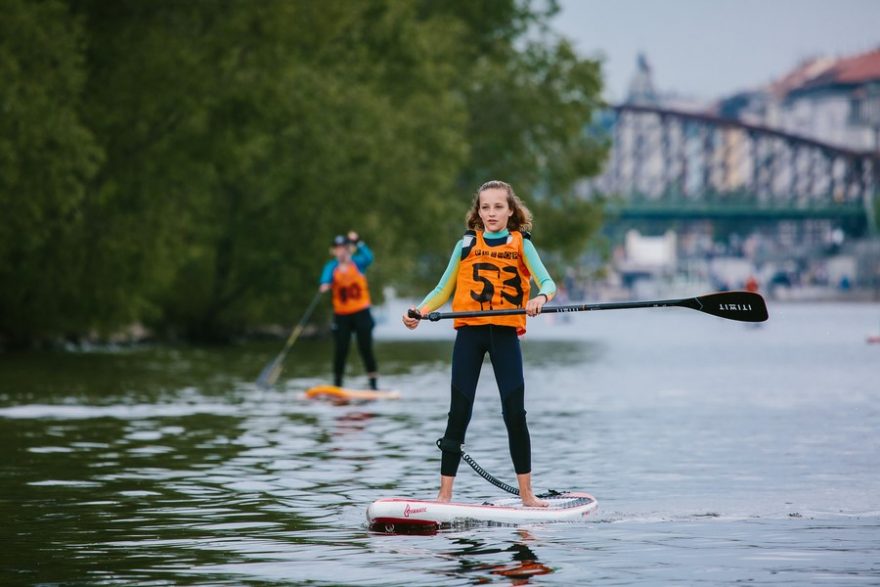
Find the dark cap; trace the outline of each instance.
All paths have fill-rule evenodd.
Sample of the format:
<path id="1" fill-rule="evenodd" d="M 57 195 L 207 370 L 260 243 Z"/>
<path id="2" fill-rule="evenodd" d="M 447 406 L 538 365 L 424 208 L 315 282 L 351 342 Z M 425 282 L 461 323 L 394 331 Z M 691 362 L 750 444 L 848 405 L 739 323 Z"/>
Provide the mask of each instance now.
<path id="1" fill-rule="evenodd" d="M 333 246 L 344 246 L 349 244 L 349 239 L 344 235 L 336 235 L 333 240 Z"/>

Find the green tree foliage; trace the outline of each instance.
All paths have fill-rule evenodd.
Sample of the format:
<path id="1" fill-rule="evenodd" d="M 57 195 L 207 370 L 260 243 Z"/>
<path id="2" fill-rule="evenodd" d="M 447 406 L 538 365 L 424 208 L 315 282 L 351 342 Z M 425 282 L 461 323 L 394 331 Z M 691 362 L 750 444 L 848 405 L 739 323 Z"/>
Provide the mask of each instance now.
<path id="1" fill-rule="evenodd" d="M 456 17 L 467 29 L 466 62 L 456 88 L 465 101 L 468 119 L 465 134 L 470 156 L 458 172 L 455 197 L 460 203 L 446 234 L 452 239 L 461 232 L 465 213 L 477 187 L 488 179 L 501 179 L 510 183 L 535 215 L 535 241 L 541 249 L 557 253 L 547 258 L 558 259 L 557 267 L 572 261 L 582 252 L 598 230 L 602 219 L 602 209 L 576 195 L 577 181 L 598 173 L 606 155 L 608 144 L 585 130 L 595 111 L 600 108 L 601 74 L 598 62 L 578 58 L 568 41 L 549 32 L 546 24 L 558 11 L 557 2 L 516 2 L 512 0 L 477 2 L 452 0 L 445 2 L 426 2 L 430 10 Z M 434 273 L 440 259 L 434 258 L 432 264 Z"/>
<path id="2" fill-rule="evenodd" d="M 534 215 L 537 243 L 573 260 L 596 230 L 601 219 L 601 211 L 574 194 L 577 180 L 599 173 L 608 145 L 584 131 L 593 114 L 600 107 L 601 75 L 598 63 L 580 59 L 566 40 L 546 35 L 521 47 L 511 42 L 497 43 L 495 49 L 474 55 L 474 69 L 470 82 L 463 89 L 468 101 L 469 119 L 467 134 L 471 155 L 461 174 L 461 186 L 477 186 L 488 178 L 503 179 L 510 183 L 531 208 Z M 546 17 L 555 13 L 552 7 Z"/>
<path id="3" fill-rule="evenodd" d="M 0 171 L 0 334 L 14 344 L 33 338 L 81 330 L 91 325 L 87 316 L 96 310 L 80 295 L 87 284 L 77 269 L 83 262 L 81 244 L 86 235 L 81 206 L 86 198 L 86 185 L 99 169 L 103 153 L 79 113 L 87 71 L 82 52 L 83 30 L 79 21 L 71 16 L 64 2 L 50 1 L 3 0 L 0 22 Z"/>
<path id="4" fill-rule="evenodd" d="M 378 253 L 371 279 L 378 295 L 381 284 L 413 282 L 417 267 L 437 278 L 477 185 L 491 177 L 511 181 L 533 208 L 546 237 L 539 245 L 575 252 L 594 226 L 595 211 L 571 197 L 574 181 L 595 171 L 603 150 L 581 132 L 598 100 L 599 76 L 595 63 L 578 59 L 565 41 L 545 36 L 525 43 L 526 32 L 542 27 L 556 4 L 509 0 L 436 2 L 420 0 L 225 1 L 127 0 L 4 0 L 7 15 L 0 25 L 0 74 L 13 82 L 0 87 L 1 104 L 17 115 L 0 119 L 0 199 L 8 212 L 0 225 L 0 337 L 21 339 L 117 328 L 136 320 L 193 338 L 220 338 L 259 324 L 286 322 L 313 296 L 332 235 L 356 228 Z"/>

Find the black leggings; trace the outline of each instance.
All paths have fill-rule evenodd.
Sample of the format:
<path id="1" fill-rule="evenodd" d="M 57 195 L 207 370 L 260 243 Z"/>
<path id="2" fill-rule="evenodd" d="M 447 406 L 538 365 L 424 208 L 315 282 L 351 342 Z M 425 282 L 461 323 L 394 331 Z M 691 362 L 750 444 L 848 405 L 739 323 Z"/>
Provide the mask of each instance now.
<path id="1" fill-rule="evenodd" d="M 501 397 L 503 418 L 507 429 L 510 454 L 517 474 L 531 473 L 530 437 L 527 425 L 524 404 L 524 383 L 521 351 L 515 328 L 506 326 L 481 325 L 460 327 L 457 332 L 452 361 L 451 404 L 444 438 L 447 444 L 463 444 L 472 412 L 476 389 L 485 353 L 489 353 Z M 443 450 L 440 473 L 445 476 L 455 476 L 461 459 L 460 451 Z"/>
<path id="2" fill-rule="evenodd" d="M 342 384 L 352 333 L 356 335 L 358 348 L 364 367 L 368 374 L 375 374 L 377 370 L 377 363 L 373 352 L 372 331 L 374 324 L 369 307 L 361 311 L 348 315 L 335 314 L 332 328 L 335 342 L 335 348 L 333 365 L 334 373 L 334 384 L 338 387 Z"/>

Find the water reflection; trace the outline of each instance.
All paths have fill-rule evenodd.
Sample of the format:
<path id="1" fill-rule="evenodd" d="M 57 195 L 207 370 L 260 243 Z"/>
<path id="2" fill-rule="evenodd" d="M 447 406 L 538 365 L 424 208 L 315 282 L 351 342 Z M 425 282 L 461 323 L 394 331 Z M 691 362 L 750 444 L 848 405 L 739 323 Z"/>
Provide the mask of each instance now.
<path id="1" fill-rule="evenodd" d="M 334 430 L 334 436 L 340 436 L 360 432 L 364 430 L 368 422 L 376 416 L 376 413 L 365 411 L 351 411 L 343 414 L 335 418 L 336 426 Z"/>
<path id="2" fill-rule="evenodd" d="M 490 545 L 486 541 L 470 537 L 452 539 L 452 543 L 460 547 L 446 552 L 447 555 L 458 560 L 458 573 L 468 578 L 473 584 L 484 584 L 498 581 L 500 577 L 508 580 L 510 585 L 525 585 L 530 583 L 532 577 L 554 573 L 552 569 L 539 561 L 537 556 L 527 543 L 535 541 L 535 537 L 527 530 L 518 528 L 515 532 L 519 539 L 506 544 Z M 502 562 L 496 559 L 510 558 L 513 560 Z"/>

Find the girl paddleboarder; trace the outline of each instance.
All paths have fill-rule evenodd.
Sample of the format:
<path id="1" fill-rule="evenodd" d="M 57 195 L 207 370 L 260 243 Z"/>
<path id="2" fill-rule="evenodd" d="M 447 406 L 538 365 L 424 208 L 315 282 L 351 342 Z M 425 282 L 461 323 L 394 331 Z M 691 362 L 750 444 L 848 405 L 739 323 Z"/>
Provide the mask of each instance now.
<path id="1" fill-rule="evenodd" d="M 437 285 L 414 310 L 423 316 L 440 307 L 454 294 L 452 305 L 454 311 L 524 308 L 527 316 L 536 316 L 555 293 L 556 288 L 531 241 L 532 216 L 510 185 L 501 181 L 489 181 L 478 189 L 466 218 L 467 231 L 455 247 L 446 270 Z M 487 316 L 455 319 L 454 326 L 457 331 L 452 360 L 451 397 L 446 430 L 439 444 L 442 451 L 440 488 L 437 501 L 448 502 L 452 499 L 453 484 L 461 458 L 461 448 L 471 416 L 477 384 L 485 354 L 489 353 L 501 398 L 504 421 L 507 429 L 510 452 L 517 478 L 520 496 L 524 506 L 547 506 L 534 495 L 531 483 L 531 450 L 524 403 L 523 367 L 519 339 L 526 331 L 526 314 L 507 316 Z M 418 326 L 419 318 L 403 314 L 403 323 L 412 330 Z M 532 298 L 532 278 L 538 284 L 539 292 Z"/>

